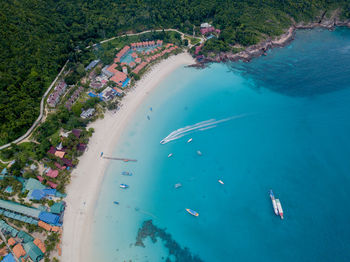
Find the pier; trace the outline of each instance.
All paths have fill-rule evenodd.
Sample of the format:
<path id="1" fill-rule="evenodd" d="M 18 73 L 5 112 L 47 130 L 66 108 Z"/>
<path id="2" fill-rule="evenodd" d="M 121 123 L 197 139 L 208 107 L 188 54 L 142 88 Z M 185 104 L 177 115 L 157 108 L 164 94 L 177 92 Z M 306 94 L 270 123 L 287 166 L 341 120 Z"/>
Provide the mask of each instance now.
<path id="1" fill-rule="evenodd" d="M 103 156 L 102 158 L 112 160 L 117 160 L 127 162 L 137 162 L 137 160 L 133 159 L 122 158 L 112 157 Z"/>

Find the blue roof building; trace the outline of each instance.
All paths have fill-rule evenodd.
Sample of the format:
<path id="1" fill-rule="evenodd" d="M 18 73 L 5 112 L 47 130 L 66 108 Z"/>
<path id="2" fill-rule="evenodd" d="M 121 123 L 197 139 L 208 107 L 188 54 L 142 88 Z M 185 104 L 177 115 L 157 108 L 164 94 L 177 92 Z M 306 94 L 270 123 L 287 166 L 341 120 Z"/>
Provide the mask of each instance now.
<path id="1" fill-rule="evenodd" d="M 1 262 L 16 262 L 15 258 L 13 257 L 12 253 L 9 253 L 9 254 L 5 256 Z"/>

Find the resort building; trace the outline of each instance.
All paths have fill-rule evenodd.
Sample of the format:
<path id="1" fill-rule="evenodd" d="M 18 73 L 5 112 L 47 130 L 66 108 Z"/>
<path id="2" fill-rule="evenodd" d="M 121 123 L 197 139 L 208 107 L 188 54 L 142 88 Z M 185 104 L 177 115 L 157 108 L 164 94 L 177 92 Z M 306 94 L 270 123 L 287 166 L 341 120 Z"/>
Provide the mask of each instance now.
<path id="1" fill-rule="evenodd" d="M 202 23 L 200 27 L 200 31 L 202 35 L 203 35 L 214 32 L 218 34 L 222 33 L 221 32 L 221 30 L 217 29 L 216 30 L 214 26 L 213 26 L 208 23 Z"/>
<path id="2" fill-rule="evenodd" d="M 83 111 L 80 115 L 81 118 L 85 119 L 89 118 L 94 115 L 95 111 L 95 110 L 94 108 L 90 108 L 87 110 Z"/>
<path id="3" fill-rule="evenodd" d="M 115 59 L 114 60 L 115 63 L 119 63 L 122 58 L 130 49 L 130 47 L 128 46 L 124 46 L 123 49 L 118 52 Z"/>
<path id="4" fill-rule="evenodd" d="M 69 110 L 71 110 L 71 108 L 74 103 L 78 98 L 80 94 L 84 89 L 82 86 L 79 86 L 77 90 L 75 90 L 71 97 L 68 100 L 65 105 L 65 107 Z"/>
<path id="5" fill-rule="evenodd" d="M 61 95 L 66 91 L 67 85 L 64 81 L 61 81 L 54 89 L 54 90 L 49 96 L 47 100 L 48 105 L 51 107 L 55 107 L 59 101 Z"/>
<path id="6" fill-rule="evenodd" d="M 147 65 L 147 62 L 143 62 L 137 66 L 133 71 L 133 73 L 138 74 L 140 71 L 141 70 Z"/>
<path id="7" fill-rule="evenodd" d="M 104 68 L 103 66 L 102 73 L 108 78 L 112 77 L 114 74 L 115 73 L 113 73 L 108 70 L 109 66 L 107 64 Z"/>
<path id="8" fill-rule="evenodd" d="M 85 71 L 89 71 L 89 70 L 94 68 L 100 61 L 98 58 L 97 60 L 93 60 L 86 68 L 85 66 Z"/>

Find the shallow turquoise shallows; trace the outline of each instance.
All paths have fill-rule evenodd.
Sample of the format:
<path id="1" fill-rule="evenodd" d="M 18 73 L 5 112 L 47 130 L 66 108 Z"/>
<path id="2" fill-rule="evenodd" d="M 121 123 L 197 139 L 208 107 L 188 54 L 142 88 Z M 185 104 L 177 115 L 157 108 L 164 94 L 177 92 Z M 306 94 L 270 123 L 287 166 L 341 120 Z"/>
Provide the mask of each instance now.
<path id="1" fill-rule="evenodd" d="M 169 251 L 162 240 L 152 243 L 149 237 L 145 241 L 145 248 L 134 245 L 138 231 L 144 221 L 151 219 L 156 226 L 166 230 L 181 247 L 186 247 L 203 261 L 267 261 L 271 262 L 350 261 L 350 29 L 339 28 L 332 32 L 326 30 L 298 31 L 295 40 L 287 47 L 275 49 L 249 63 L 213 64 L 203 70 L 191 68 L 180 68 L 170 75 L 144 102 L 123 134 L 113 155 L 138 159 L 136 163 L 111 162 L 104 179 L 94 218 L 92 261 L 166 261 Z M 284 212 L 284 221 L 275 215 L 268 193 L 271 188 L 281 202 Z M 195 217 L 186 212 L 186 207 L 197 211 L 199 216 Z M 134 176 L 121 176 L 121 171 L 131 171 Z M 119 188 L 120 183 L 128 184 L 131 188 L 124 190 Z M 168 144 L 159 143 L 170 134 Z M 175 183 L 182 183 L 182 188 L 174 189 Z M 223 181 L 224 185 L 218 183 L 218 179 Z"/>

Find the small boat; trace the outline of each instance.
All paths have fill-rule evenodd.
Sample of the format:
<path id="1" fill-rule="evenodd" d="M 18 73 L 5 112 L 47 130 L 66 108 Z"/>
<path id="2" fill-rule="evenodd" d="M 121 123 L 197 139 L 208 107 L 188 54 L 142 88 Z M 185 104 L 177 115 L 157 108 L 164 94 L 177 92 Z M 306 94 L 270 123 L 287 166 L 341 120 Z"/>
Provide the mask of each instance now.
<path id="1" fill-rule="evenodd" d="M 150 116 L 147 115 L 147 119 L 150 120 Z"/>
<path id="2" fill-rule="evenodd" d="M 168 158 L 174 155 L 172 154 L 174 153 L 170 153 L 168 156 Z"/>
<path id="3" fill-rule="evenodd" d="M 124 171 L 120 174 L 123 175 L 128 176 L 132 176 L 132 173 L 130 172 Z"/>
<path id="4" fill-rule="evenodd" d="M 274 196 L 274 194 L 272 190 L 269 191 L 271 192 L 269 192 L 273 207 L 274 211 L 274 213 L 277 215 L 279 215 L 277 205 L 276 200 Z"/>
<path id="5" fill-rule="evenodd" d="M 198 150 L 196 151 L 199 156 L 202 156 L 202 152 Z"/>
<path id="6" fill-rule="evenodd" d="M 284 218 L 283 215 L 283 210 L 279 199 L 276 199 L 276 201 L 278 212 L 282 220 Z"/>
<path id="7" fill-rule="evenodd" d="M 186 142 L 189 143 L 194 139 L 191 138 Z"/>
<path id="8" fill-rule="evenodd" d="M 177 189 L 183 186 L 182 185 L 181 183 L 178 183 L 174 185 L 175 189 Z"/>
<path id="9" fill-rule="evenodd" d="M 119 205 L 119 202 L 115 201 L 113 201 L 114 204 Z"/>
<path id="10" fill-rule="evenodd" d="M 218 182 L 223 185 L 224 185 L 224 182 L 223 181 L 219 179 Z"/>
<path id="11" fill-rule="evenodd" d="M 190 209 L 186 209 L 187 212 L 192 215 L 196 217 L 200 216 L 199 215 L 199 213 L 195 211 Z"/>
<path id="12" fill-rule="evenodd" d="M 129 186 L 125 184 L 120 184 L 120 188 L 127 189 Z"/>

